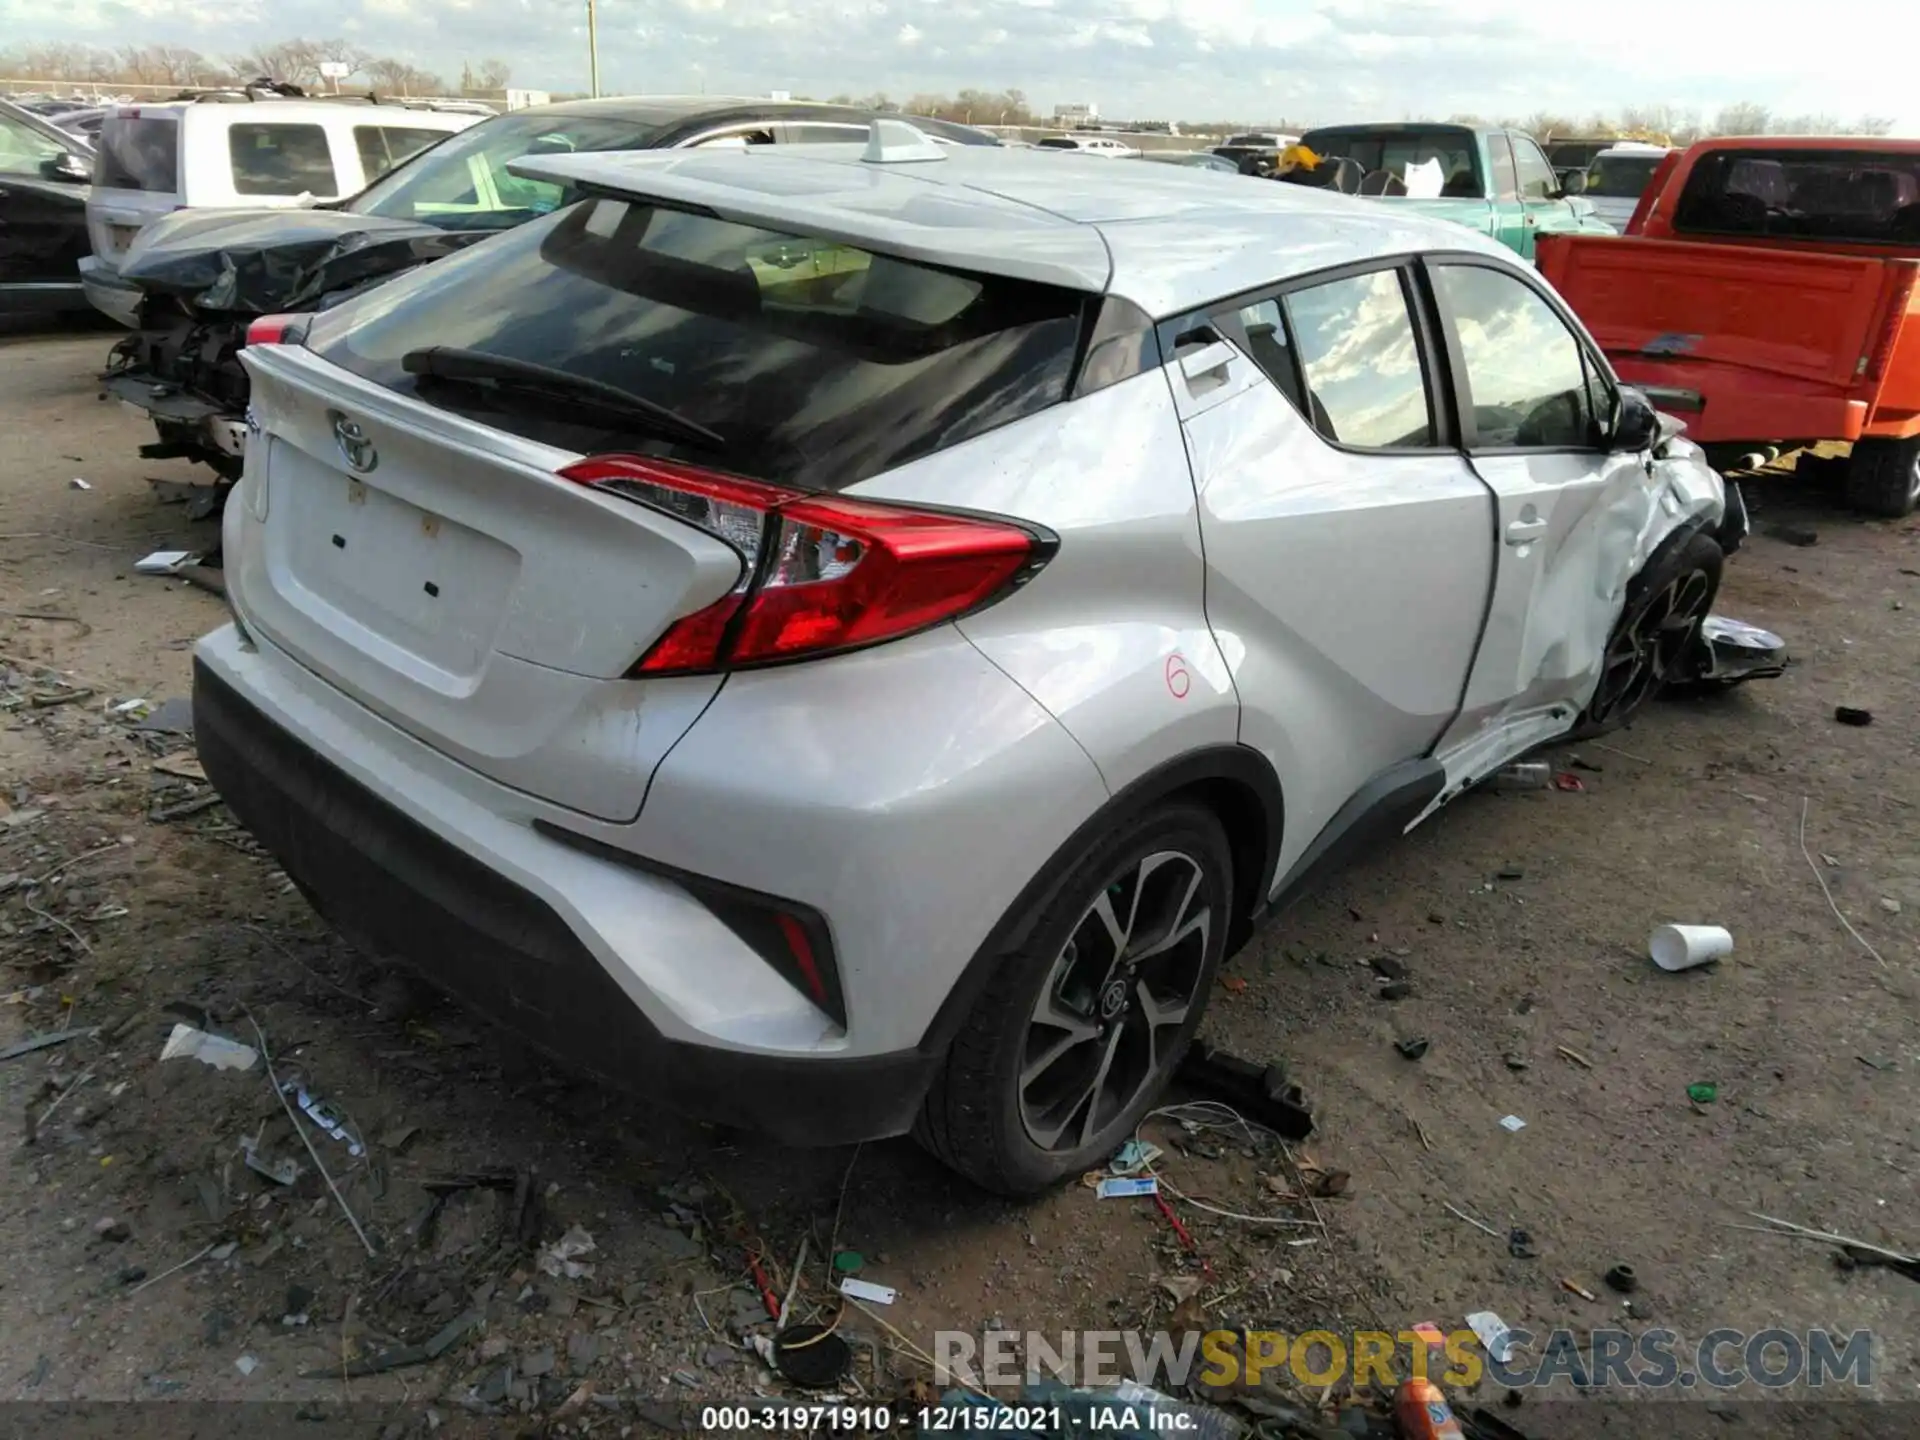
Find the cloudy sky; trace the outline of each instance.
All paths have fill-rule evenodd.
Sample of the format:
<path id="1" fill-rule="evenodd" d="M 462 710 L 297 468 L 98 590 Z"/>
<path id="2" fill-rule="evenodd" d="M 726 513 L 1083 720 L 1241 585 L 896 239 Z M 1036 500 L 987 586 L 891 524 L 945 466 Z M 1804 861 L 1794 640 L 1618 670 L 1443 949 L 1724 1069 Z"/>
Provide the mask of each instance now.
<path id="1" fill-rule="evenodd" d="M 603 89 L 625 91 L 856 93 L 1019 87 L 1038 105 L 1092 99 L 1106 115 L 1332 121 L 1460 112 L 1523 115 L 1540 109 L 1579 112 L 1664 103 L 1711 112 L 1723 104 L 1753 99 L 1780 112 L 1894 116 L 1897 133 L 1920 135 L 1920 90 L 1912 85 L 1909 37 L 1920 32 L 1909 0 L 1617 0 L 1585 7 L 1523 0 L 599 0 Z M 344 36 L 370 48 L 405 55 L 426 68 L 457 73 L 463 59 L 498 56 L 511 62 L 516 84 L 559 90 L 585 88 L 585 0 L 0 0 L 0 41 L 180 42 L 216 55 L 288 35 Z"/>

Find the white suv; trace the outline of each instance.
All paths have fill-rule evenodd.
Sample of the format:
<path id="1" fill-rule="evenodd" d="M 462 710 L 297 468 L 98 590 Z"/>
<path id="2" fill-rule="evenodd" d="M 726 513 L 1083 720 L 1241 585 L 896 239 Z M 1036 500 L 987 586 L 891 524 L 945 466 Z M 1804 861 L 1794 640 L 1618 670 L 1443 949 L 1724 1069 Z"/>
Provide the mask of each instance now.
<path id="1" fill-rule="evenodd" d="M 473 114 L 337 101 L 266 100 L 235 102 L 210 100 L 119 107 L 105 115 L 96 141 L 92 195 L 86 210 L 93 257 L 80 260 L 83 288 L 96 309 L 133 328 L 141 292 L 119 279 L 118 270 L 134 237 L 150 223 L 179 209 L 209 207 L 233 209 L 287 208 L 356 194 L 402 161 L 484 118 Z"/>
<path id="2" fill-rule="evenodd" d="M 336 926 L 588 1072 L 670 1104 L 797 1142 L 842 1142 L 909 1131 L 986 1186 L 1018 1194 L 1082 1171 L 1128 1135 L 1192 1037 L 1223 957 L 1355 846 L 1405 830 L 1517 755 L 1574 730 L 1616 725 L 1690 663 L 1742 512 L 1696 450 L 1614 377 L 1597 346 L 1530 267 L 1466 230 L 1291 186 L 1234 186 L 1177 167 L 1074 168 L 1024 152 L 934 146 L 884 120 L 869 147 L 576 155 L 520 160 L 514 170 L 591 196 L 316 316 L 260 321 L 246 350 L 256 431 L 223 531 L 232 623 L 200 642 L 194 691 L 200 755 L 230 805 Z"/>

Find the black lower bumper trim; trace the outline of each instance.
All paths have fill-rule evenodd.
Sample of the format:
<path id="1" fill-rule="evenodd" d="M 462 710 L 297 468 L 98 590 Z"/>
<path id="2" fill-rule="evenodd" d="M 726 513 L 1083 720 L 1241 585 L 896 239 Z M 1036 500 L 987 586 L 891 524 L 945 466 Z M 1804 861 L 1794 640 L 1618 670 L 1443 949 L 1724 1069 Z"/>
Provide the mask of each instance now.
<path id="1" fill-rule="evenodd" d="M 194 726 L 204 769 L 225 800 L 331 924 L 369 955 L 402 963 L 476 1011 L 573 1069 L 698 1118 L 748 1128 L 795 1145 L 840 1144 L 907 1132 L 930 1081 L 938 1057 L 915 1050 L 850 1060 L 770 1058 L 671 1040 L 661 1035 L 549 905 L 409 818 L 275 725 L 201 662 L 195 662 Z"/>

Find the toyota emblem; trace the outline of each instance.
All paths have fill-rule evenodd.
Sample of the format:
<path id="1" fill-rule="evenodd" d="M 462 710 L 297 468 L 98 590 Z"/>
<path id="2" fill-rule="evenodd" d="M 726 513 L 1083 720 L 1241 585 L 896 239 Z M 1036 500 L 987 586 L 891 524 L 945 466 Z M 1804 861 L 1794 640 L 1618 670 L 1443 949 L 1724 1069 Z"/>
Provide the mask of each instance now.
<path id="1" fill-rule="evenodd" d="M 347 465 L 356 473 L 364 474 L 373 471 L 379 462 L 377 450 L 359 423 L 339 411 L 331 411 L 333 431 L 337 446 Z"/>

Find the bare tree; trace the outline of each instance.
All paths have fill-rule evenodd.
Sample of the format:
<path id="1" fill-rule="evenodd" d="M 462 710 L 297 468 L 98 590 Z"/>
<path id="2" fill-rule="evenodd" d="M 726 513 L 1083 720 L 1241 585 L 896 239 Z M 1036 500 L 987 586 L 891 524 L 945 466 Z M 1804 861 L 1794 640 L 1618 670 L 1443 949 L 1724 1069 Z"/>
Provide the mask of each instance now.
<path id="1" fill-rule="evenodd" d="M 1754 102 L 1742 102 L 1721 108 L 1711 126 L 1714 135 L 1737 136 L 1767 134 L 1772 127 L 1772 116 L 1768 107 Z"/>

